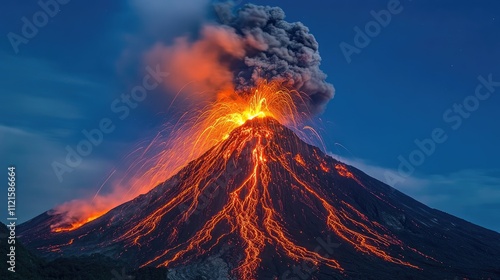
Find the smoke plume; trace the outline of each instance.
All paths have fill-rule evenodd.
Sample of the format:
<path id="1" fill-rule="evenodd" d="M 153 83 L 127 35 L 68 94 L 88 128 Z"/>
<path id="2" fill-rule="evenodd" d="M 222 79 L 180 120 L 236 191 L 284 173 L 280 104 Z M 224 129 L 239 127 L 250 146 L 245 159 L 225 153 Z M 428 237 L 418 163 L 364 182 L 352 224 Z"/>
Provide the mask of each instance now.
<path id="1" fill-rule="evenodd" d="M 309 29 L 300 22 L 290 23 L 285 20 L 285 13 L 279 7 L 259 6 L 248 4 L 234 12 L 229 4 L 216 4 L 215 10 L 219 18 L 218 23 L 204 24 L 197 39 L 191 41 L 189 37 L 178 38 L 173 45 L 158 44 L 146 54 L 149 62 L 161 61 L 163 68 L 172 74 L 167 85 L 172 92 L 186 94 L 188 99 L 214 99 L 217 91 L 231 89 L 238 94 L 247 94 L 262 78 L 268 81 L 279 80 L 285 86 L 300 93 L 296 104 L 300 111 L 310 116 L 321 112 L 334 95 L 334 87 L 326 81 L 327 75 L 319 69 L 321 59 L 318 49 L 318 44 L 313 35 L 309 33 Z"/>
<path id="2" fill-rule="evenodd" d="M 117 172 L 105 186 L 113 186 L 107 193 L 98 193 L 91 199 L 75 200 L 59 206 L 50 214 L 62 214 L 61 223 L 53 225 L 54 229 L 67 230 L 77 227 L 99 216 L 118 205 L 150 190 L 167 179 L 188 162 L 197 158 L 216 143 L 205 134 L 203 142 L 198 140 L 199 131 L 207 132 L 199 127 L 213 127 L 202 122 L 191 127 L 190 117 L 196 120 L 204 106 L 222 100 L 230 104 L 240 100 L 263 80 L 279 83 L 295 93 L 290 97 L 295 104 L 291 120 L 299 115 L 306 118 L 321 112 L 334 94 L 334 87 L 326 81 L 326 76 L 319 68 L 321 60 L 315 38 L 302 23 L 290 23 L 285 20 L 285 14 L 280 8 L 259 6 L 247 4 L 235 12 L 227 2 L 214 6 L 219 21 L 207 23 L 201 16 L 200 8 L 189 5 L 180 0 L 176 0 L 166 6 L 165 1 L 148 0 L 145 8 L 140 0 L 131 0 L 140 12 L 147 17 L 145 33 L 157 42 L 145 50 L 145 60 L 155 70 L 159 63 L 161 70 L 170 74 L 163 85 L 167 87 L 166 92 L 171 94 L 171 107 L 182 108 L 184 119 L 174 123 L 173 128 L 165 128 L 170 133 L 160 133 L 147 145 L 136 150 L 140 155 L 134 162 L 124 173 Z M 171 40 L 175 30 L 180 31 L 196 24 L 196 36 L 188 35 Z M 207 0 L 196 0 L 201 5 L 209 4 Z M 133 46 L 125 54 L 135 54 Z M 189 18 L 195 18 L 201 25 L 191 22 Z M 177 128 L 176 124 L 185 122 L 184 126 Z M 184 103 L 189 106 L 177 106 L 179 102 Z M 168 6 L 174 10 L 167 11 Z"/>

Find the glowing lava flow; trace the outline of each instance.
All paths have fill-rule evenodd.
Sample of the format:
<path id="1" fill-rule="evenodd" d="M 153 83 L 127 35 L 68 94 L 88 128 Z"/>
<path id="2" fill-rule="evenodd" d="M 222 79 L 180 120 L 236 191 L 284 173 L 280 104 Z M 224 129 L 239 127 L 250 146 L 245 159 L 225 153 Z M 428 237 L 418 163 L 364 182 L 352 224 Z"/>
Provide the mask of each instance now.
<path id="1" fill-rule="evenodd" d="M 60 232 L 71 231 L 76 229 L 87 223 L 92 221 L 98 218 L 105 213 L 97 213 L 97 214 L 90 217 L 83 221 L 77 221 L 67 226 L 55 227 L 52 230 L 52 232 Z"/>
<path id="2" fill-rule="evenodd" d="M 247 280 L 254 279 L 262 261 L 261 257 L 267 245 L 296 262 L 306 261 L 315 265 L 324 265 L 342 272 L 344 271 L 340 263 L 332 256 L 324 256 L 300 244 L 300 236 L 295 232 L 290 232 L 283 211 L 283 204 L 290 203 L 290 197 L 279 197 L 278 193 L 299 194 L 304 203 L 303 210 L 315 213 L 324 226 L 358 251 L 381 258 L 386 261 L 418 269 L 418 267 L 389 253 L 388 249 L 409 250 L 425 256 L 414 249 L 406 246 L 381 225 L 372 221 L 350 204 L 335 198 L 336 194 L 326 194 L 325 189 L 312 172 L 305 181 L 304 174 L 311 169 L 310 162 L 305 160 L 300 154 L 290 154 L 285 144 L 291 139 L 284 139 L 278 130 L 285 129 L 275 121 L 267 119 L 254 120 L 231 133 L 227 140 L 217 145 L 192 166 L 180 173 L 189 174 L 173 191 L 173 196 L 166 199 L 165 204 L 115 240 L 124 242 L 130 246 L 139 246 L 150 241 L 161 222 L 165 228 L 165 220 L 169 221 L 166 227 L 175 229 L 167 239 L 170 246 L 140 266 L 172 267 L 180 264 L 186 264 L 209 252 L 222 243 L 237 244 L 243 257 L 234 271 L 238 278 Z M 319 170 L 326 173 L 336 171 L 342 176 L 357 180 L 345 166 L 328 163 L 322 159 L 318 161 Z M 224 194 L 219 197 L 209 197 L 207 202 L 210 207 L 195 215 L 200 203 L 200 196 L 212 188 Z M 203 217 L 198 228 L 186 227 L 187 220 L 195 219 L 197 214 Z M 227 170 L 242 170 L 238 173 L 230 172 L 231 178 L 224 179 Z M 185 210 L 172 220 L 172 214 L 181 208 Z M 302 173 L 297 170 L 299 165 L 302 169 Z"/>
<path id="3" fill-rule="evenodd" d="M 221 210 L 211 217 L 198 232 L 186 241 L 163 252 L 142 266 L 154 264 L 158 266 L 169 266 L 180 259 L 184 262 L 186 257 L 193 253 L 197 255 L 207 252 L 217 244 L 226 236 L 236 233 L 244 248 L 244 258 L 235 270 L 240 279 L 254 279 L 254 275 L 261 261 L 260 256 L 265 246 L 270 244 L 279 248 L 289 257 L 297 262 L 303 260 L 316 264 L 321 263 L 330 267 L 343 271 L 339 263 L 335 260 L 324 257 L 317 253 L 302 246 L 297 245 L 287 232 L 281 216 L 275 209 L 272 196 L 269 192 L 268 186 L 272 179 L 271 172 L 268 166 L 268 160 L 277 161 L 274 154 L 270 159 L 266 153 L 270 148 L 274 132 L 270 129 L 257 129 L 249 127 L 245 127 L 230 142 L 228 146 L 217 147 L 217 151 L 212 152 L 216 155 L 223 151 L 226 156 L 224 166 L 232 159 L 250 156 L 252 165 L 247 170 L 248 174 L 243 178 L 241 184 L 218 186 L 230 191 L 228 200 Z M 182 202 L 190 201 L 188 209 L 182 216 L 176 224 L 180 227 L 197 207 L 198 202 L 197 198 L 219 174 L 212 180 L 205 184 L 201 183 L 207 175 L 206 171 L 222 170 L 217 158 L 209 158 L 199 169 L 193 179 L 189 179 L 182 186 L 183 192 L 165 205 L 165 208 L 158 211 L 148 220 L 135 226 L 133 230 L 126 233 L 121 239 L 133 240 L 133 243 L 140 243 L 141 238 L 146 238 L 163 216 Z M 213 241 L 214 232 L 227 224 L 225 233 Z"/>
<path id="4" fill-rule="evenodd" d="M 52 232 L 62 232 L 74 230 L 106 213 L 111 209 L 121 204 L 149 191 L 175 174 L 189 162 L 199 157 L 208 150 L 227 138 L 232 131 L 249 120 L 256 118 L 271 117 L 295 129 L 300 121 L 301 114 L 297 110 L 296 103 L 303 103 L 307 102 L 298 92 L 286 89 L 280 82 L 273 82 L 261 81 L 251 93 L 243 94 L 227 91 L 218 92 L 217 99 L 200 109 L 183 115 L 175 125 L 166 127 L 155 136 L 149 143 L 145 143 L 130 155 L 131 158 L 136 158 L 124 173 L 117 172 L 112 179 L 114 192 L 109 195 L 100 197 L 96 194 L 99 200 L 85 201 L 80 200 L 63 204 L 58 212 L 67 216 L 62 222 L 51 225 Z M 296 128 L 297 133 L 302 132 Z"/>

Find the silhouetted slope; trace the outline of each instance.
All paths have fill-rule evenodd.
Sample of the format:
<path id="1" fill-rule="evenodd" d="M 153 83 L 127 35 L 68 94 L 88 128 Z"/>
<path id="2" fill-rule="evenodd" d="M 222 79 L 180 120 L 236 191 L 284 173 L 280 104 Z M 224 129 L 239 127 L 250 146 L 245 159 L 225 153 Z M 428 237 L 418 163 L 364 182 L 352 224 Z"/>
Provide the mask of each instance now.
<path id="1" fill-rule="evenodd" d="M 95 255 L 76 257 L 60 258 L 50 261 L 46 261 L 30 252 L 16 239 L 15 249 L 16 259 L 15 272 L 11 272 L 7 270 L 8 267 L 6 262 L 2 261 L 0 265 L 0 279 L 13 280 L 110 280 L 117 275 L 121 275 L 124 264 L 118 261 L 99 255 Z M 2 223 L 0 223 L 0 244 L 1 242 L 0 253 L 4 260 L 11 245 L 7 246 L 8 228 Z M 165 275 L 164 271 L 157 272 Z"/>

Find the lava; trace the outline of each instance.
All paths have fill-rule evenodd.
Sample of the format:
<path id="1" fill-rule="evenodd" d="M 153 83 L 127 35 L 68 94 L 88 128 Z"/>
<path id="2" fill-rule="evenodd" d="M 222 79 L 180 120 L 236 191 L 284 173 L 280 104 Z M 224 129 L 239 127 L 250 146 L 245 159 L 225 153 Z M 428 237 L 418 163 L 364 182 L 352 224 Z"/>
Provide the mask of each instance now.
<path id="1" fill-rule="evenodd" d="M 165 126 L 149 143 L 144 143 L 128 156 L 135 159 L 123 175 L 114 170 L 106 180 L 107 182 L 112 176 L 121 178 L 115 179 L 112 193 L 101 197 L 98 196 L 100 189 L 91 201 L 76 200 L 62 205 L 59 212 L 67 216 L 64 220 L 52 225 L 52 232 L 62 232 L 74 230 L 103 215 L 113 208 L 123 203 L 149 191 L 175 174 L 184 166 L 227 138 L 232 131 L 249 120 L 256 118 L 271 117 L 290 127 L 295 128 L 297 133 L 302 133 L 298 127 L 301 122 L 301 115 L 308 115 L 297 111 L 297 102 L 308 102 L 300 93 L 282 86 L 282 82 L 276 81 L 268 82 L 262 79 L 251 93 L 243 94 L 228 90 L 219 92 L 215 101 L 211 102 L 199 110 L 183 114 L 174 125 Z M 99 202 L 94 201 L 96 197 L 101 198 Z"/>
<path id="2" fill-rule="evenodd" d="M 311 168 L 300 154 L 291 155 L 280 145 L 272 125 L 257 125 L 268 120 L 264 118 L 255 125 L 242 126 L 229 135 L 227 140 L 218 144 L 208 153 L 204 155 L 205 159 L 184 172 L 191 174 L 178 187 L 180 192 L 166 202 L 163 206 L 116 239 L 116 242 L 123 241 L 130 246 L 143 244 L 149 240 L 151 234 L 166 215 L 177 209 L 181 205 L 188 205 L 178 219 L 170 222 L 168 227 L 175 229 L 168 239 L 174 241 L 174 245 L 159 253 L 141 266 L 171 267 L 180 264 L 186 264 L 207 253 L 217 246 L 235 236 L 238 244 L 243 248 L 243 258 L 234 270 L 239 279 L 252 280 L 262 261 L 261 256 L 265 247 L 269 245 L 296 262 L 306 261 L 315 265 L 324 265 L 344 273 L 341 263 L 332 256 L 323 256 L 299 243 L 288 229 L 282 211 L 275 205 L 284 203 L 270 193 L 270 184 L 279 178 L 273 177 L 273 169 L 280 168 L 292 179 L 290 186 L 281 186 L 285 188 L 295 186 L 301 189 L 305 201 L 310 201 L 310 208 L 315 210 L 316 205 L 321 205 L 320 214 L 325 226 L 348 244 L 361 253 L 378 257 L 386 261 L 418 269 L 416 265 L 388 253 L 387 248 L 394 247 L 424 254 L 406 246 L 379 223 L 370 220 L 353 206 L 345 202 L 335 208 L 334 201 L 325 194 L 321 185 L 312 177 L 306 182 L 296 169 L 294 162 L 306 169 Z M 202 226 L 183 241 L 178 235 L 183 229 L 187 220 L 194 214 L 200 202 L 199 196 L 217 181 L 226 168 L 231 168 L 233 162 L 245 157 L 249 158 L 250 165 L 243 167 L 243 178 L 231 180 L 224 185 L 215 186 L 228 194 L 220 209 L 213 209 L 203 212 L 207 217 Z M 325 172 L 337 171 L 341 176 L 358 181 L 355 176 L 346 166 L 338 164 L 331 166 L 325 161 L 320 161 L 321 169 Z"/>
<path id="3" fill-rule="evenodd" d="M 337 204 L 336 194 L 327 194 L 316 176 L 304 179 L 304 172 L 314 169 L 327 173 L 336 171 L 338 175 L 355 181 L 364 187 L 356 177 L 345 165 L 330 163 L 314 153 L 318 161 L 314 166 L 304 160 L 308 156 L 289 152 L 280 139 L 281 122 L 297 128 L 299 114 L 292 100 L 293 92 L 282 88 L 280 84 L 263 82 L 251 95 L 243 96 L 222 92 L 217 100 L 191 119 L 188 130 L 183 129 L 167 144 L 178 149 L 165 149 L 147 162 L 138 162 L 139 170 L 149 167 L 137 183 L 151 189 L 172 175 L 172 162 L 182 168 L 190 160 L 203 155 L 203 159 L 188 165 L 178 174 L 182 179 L 173 194 L 159 208 L 115 236 L 113 242 L 124 243 L 125 247 L 142 246 L 154 238 L 161 222 L 168 223 L 168 228 L 173 229 L 167 239 L 170 245 L 167 249 L 160 251 L 139 266 L 171 267 L 180 264 L 185 264 L 209 252 L 224 241 L 240 245 L 242 257 L 234 271 L 238 279 L 253 280 L 262 261 L 261 257 L 265 248 L 270 246 L 278 252 L 297 262 L 303 261 L 317 265 L 324 265 L 344 273 L 341 263 L 332 256 L 323 256 L 301 244 L 288 228 L 283 215 L 283 200 L 271 194 L 270 188 L 279 188 L 272 183 L 286 178 L 288 183 L 280 186 L 281 189 L 292 188 L 303 196 L 302 200 L 324 223 L 325 228 L 333 232 L 353 248 L 361 253 L 377 257 L 389 262 L 418 269 L 415 265 L 389 253 L 388 249 L 394 247 L 424 255 L 412 248 L 406 246 L 379 223 L 371 221 L 351 204 L 344 202 Z M 204 219 L 197 229 L 186 231 L 186 223 L 198 213 L 198 209 L 206 209 L 201 213 Z M 199 207 L 201 203 L 213 206 L 215 198 L 202 195 L 213 191 L 221 191 L 228 194 L 212 208 Z M 239 170 L 233 178 L 222 178 L 228 169 Z M 154 141 L 145 149 L 154 151 L 160 145 Z M 175 219 L 165 219 L 170 214 L 183 210 Z M 246 166 L 236 166 L 236 162 L 243 162 Z M 66 228 L 71 231 L 76 227 Z"/>
<path id="4" fill-rule="evenodd" d="M 71 231 L 76 229 L 84 225 L 85 224 L 90 222 L 98 218 L 104 214 L 106 213 L 104 212 L 96 213 L 82 221 L 76 221 L 68 225 L 62 226 L 56 226 L 52 227 L 52 232 L 59 233 L 57 232 L 62 232 Z"/>
<path id="5" fill-rule="evenodd" d="M 169 266 L 179 260 L 186 262 L 185 258 L 193 254 L 200 255 L 210 250 L 224 238 L 232 233 L 237 233 L 244 248 L 244 258 L 235 270 L 240 279 L 255 279 L 254 275 L 261 261 L 260 255 L 266 245 L 271 244 L 282 250 L 287 256 L 296 261 L 306 261 L 316 264 L 320 263 L 339 270 L 343 271 L 339 263 L 334 259 L 323 257 L 318 253 L 296 244 L 287 231 L 280 213 L 275 208 L 273 199 L 269 191 L 268 186 L 272 179 L 268 161 L 277 162 L 280 153 L 279 149 L 273 154 L 268 151 L 276 148 L 271 140 L 275 132 L 270 129 L 245 128 L 237 135 L 238 141 L 230 141 L 233 145 L 227 146 L 221 145 L 215 148 L 221 149 L 213 154 L 218 154 L 226 149 L 230 151 L 231 157 L 226 157 L 223 166 L 212 166 L 220 161 L 216 158 L 210 159 L 197 168 L 196 175 L 184 182 L 181 188 L 185 190 L 148 219 L 140 223 L 117 240 L 132 240 L 132 243 L 139 243 L 151 233 L 163 216 L 183 202 L 190 201 L 190 206 L 172 227 L 180 227 L 193 212 L 199 202 L 197 197 L 209 183 L 202 183 L 209 170 L 221 170 L 234 157 L 244 156 L 248 154 L 251 158 L 252 166 L 248 168 L 248 173 L 241 184 L 236 185 L 222 186 L 226 189 L 230 189 L 229 198 L 223 208 L 206 222 L 203 227 L 186 241 L 163 252 L 143 265 Z M 229 225 L 225 233 L 215 240 L 213 238 L 216 228 L 222 225 Z M 216 179 L 218 174 L 213 174 Z"/>

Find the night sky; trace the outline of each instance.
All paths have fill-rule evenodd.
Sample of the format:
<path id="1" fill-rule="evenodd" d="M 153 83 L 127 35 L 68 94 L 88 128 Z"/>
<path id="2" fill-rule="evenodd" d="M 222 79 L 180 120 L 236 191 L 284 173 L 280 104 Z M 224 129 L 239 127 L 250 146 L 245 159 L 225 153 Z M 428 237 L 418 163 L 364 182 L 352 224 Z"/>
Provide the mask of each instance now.
<path id="1" fill-rule="evenodd" d="M 330 154 L 393 186 L 425 204 L 493 230 L 500 231 L 500 148 L 499 111 L 500 101 L 500 22 L 498 1 L 384 1 L 337 0 L 283 1 L 251 1 L 259 5 L 279 6 L 286 12 L 288 22 L 300 21 L 306 25 L 319 43 L 322 60 L 321 68 L 335 88 L 335 96 L 315 122 Z M 107 176 L 137 144 L 153 135 L 164 122 L 172 121 L 173 115 L 163 88 L 152 90 L 145 99 L 127 113 L 118 114 L 111 109 L 114 101 L 139 83 L 147 71 L 141 66 L 145 52 L 159 42 L 170 44 L 180 35 L 196 36 L 202 23 L 212 21 L 216 17 L 208 0 L 60 1 L 59 9 L 31 36 L 11 45 L 13 33 L 22 36 L 23 16 L 33 22 L 33 15 L 43 9 L 35 2 L 7 2 L 0 13 L 0 33 L 4 36 L 0 43 L 0 156 L 3 168 L 13 164 L 17 167 L 19 217 L 23 222 L 67 200 L 93 196 Z M 79 165 L 58 178 L 53 169 L 54 162 L 65 162 L 66 146 L 75 147 L 83 137 L 82 131 L 98 128 L 103 119 L 110 119 L 112 129 Z M 381 10 L 393 12 L 382 26 L 373 22 Z M 359 35 L 368 26 L 370 35 Z M 416 142 L 427 144 L 420 151 Z M 182 110 L 182 106 L 175 106 L 174 111 Z"/>

